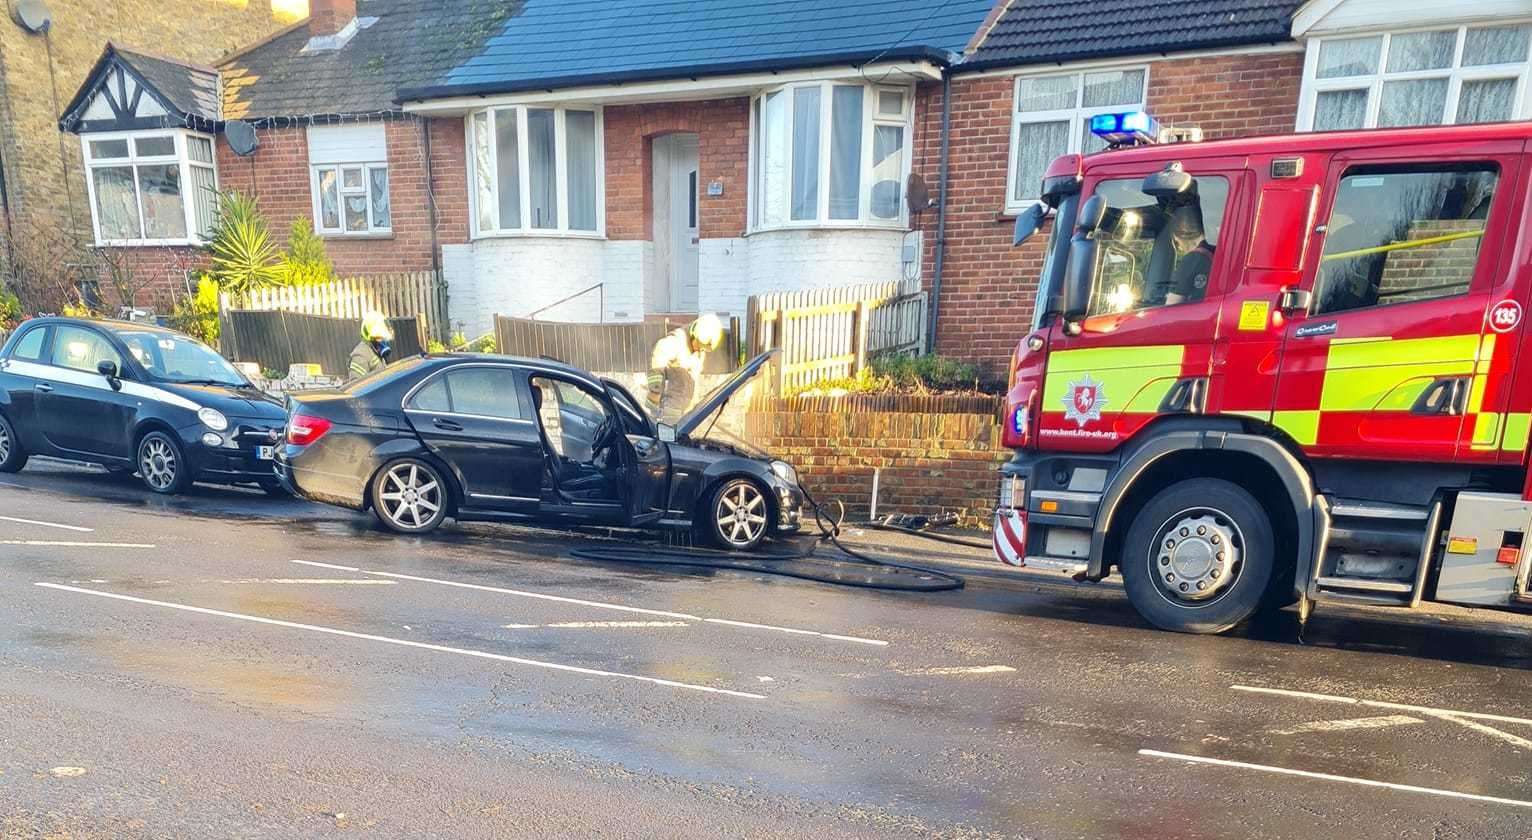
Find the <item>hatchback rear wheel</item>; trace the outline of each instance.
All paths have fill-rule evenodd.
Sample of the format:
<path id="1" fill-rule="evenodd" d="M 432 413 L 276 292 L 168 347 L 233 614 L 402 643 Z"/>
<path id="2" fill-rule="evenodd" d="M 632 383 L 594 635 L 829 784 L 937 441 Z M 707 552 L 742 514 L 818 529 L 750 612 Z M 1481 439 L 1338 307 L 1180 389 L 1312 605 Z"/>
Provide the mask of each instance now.
<path id="1" fill-rule="evenodd" d="M 430 532 L 439 526 L 446 517 L 448 496 L 445 480 L 432 465 L 419 459 L 408 458 L 389 463 L 375 476 L 371 488 L 371 503 L 376 516 L 386 528 L 400 533 L 419 534 Z"/>
<path id="2" fill-rule="evenodd" d="M 26 464 L 28 457 L 21 447 L 14 429 L 6 417 L 0 414 L 0 472 L 7 473 L 19 472 Z"/>

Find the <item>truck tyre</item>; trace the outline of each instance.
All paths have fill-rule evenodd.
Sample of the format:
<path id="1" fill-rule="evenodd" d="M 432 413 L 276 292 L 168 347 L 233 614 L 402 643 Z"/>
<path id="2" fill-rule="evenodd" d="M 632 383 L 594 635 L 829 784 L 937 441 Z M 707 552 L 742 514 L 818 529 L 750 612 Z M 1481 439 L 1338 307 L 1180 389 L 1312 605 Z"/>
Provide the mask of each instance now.
<path id="1" fill-rule="evenodd" d="M 1125 538 L 1120 562 L 1125 588 L 1133 606 L 1149 622 L 1162 629 L 1186 633 L 1211 634 L 1224 632 L 1250 617 L 1260 607 L 1272 574 L 1275 543 L 1271 521 L 1257 500 L 1244 489 L 1226 480 L 1198 477 L 1173 484 L 1154 495 L 1134 519 Z"/>

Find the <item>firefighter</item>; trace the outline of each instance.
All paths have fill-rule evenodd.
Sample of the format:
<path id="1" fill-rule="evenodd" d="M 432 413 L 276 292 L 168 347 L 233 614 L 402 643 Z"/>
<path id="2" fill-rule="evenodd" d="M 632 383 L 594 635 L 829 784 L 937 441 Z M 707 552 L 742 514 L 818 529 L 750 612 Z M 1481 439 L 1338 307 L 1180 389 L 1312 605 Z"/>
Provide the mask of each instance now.
<path id="1" fill-rule="evenodd" d="M 1212 265 L 1214 246 L 1207 242 L 1200 202 L 1194 197 L 1190 202 L 1181 204 L 1170 213 L 1170 233 L 1177 256 L 1174 268 L 1171 274 L 1165 303 L 1170 305 L 1201 300 L 1206 292 Z"/>
<path id="2" fill-rule="evenodd" d="M 351 352 L 348 371 L 348 380 L 354 380 L 386 366 L 391 352 L 392 333 L 384 316 L 376 312 L 370 312 L 364 317 L 361 330 L 361 339 Z"/>
<path id="3" fill-rule="evenodd" d="M 701 375 L 706 353 L 717 349 L 722 341 L 724 329 L 720 319 L 714 314 L 708 313 L 700 316 L 686 327 L 673 330 L 656 342 L 652 354 L 648 380 L 647 401 L 653 415 L 662 422 L 672 422 L 690 408 L 695 397 L 697 381 Z"/>

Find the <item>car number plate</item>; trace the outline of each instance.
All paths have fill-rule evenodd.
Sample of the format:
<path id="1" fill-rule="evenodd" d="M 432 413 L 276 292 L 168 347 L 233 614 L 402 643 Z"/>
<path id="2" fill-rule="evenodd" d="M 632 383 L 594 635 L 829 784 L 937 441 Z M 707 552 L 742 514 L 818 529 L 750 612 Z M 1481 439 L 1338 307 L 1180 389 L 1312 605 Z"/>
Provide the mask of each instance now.
<path id="1" fill-rule="evenodd" d="M 272 460 L 274 457 L 274 447 L 270 446 L 259 446 L 256 450 L 257 458 L 261 460 Z"/>

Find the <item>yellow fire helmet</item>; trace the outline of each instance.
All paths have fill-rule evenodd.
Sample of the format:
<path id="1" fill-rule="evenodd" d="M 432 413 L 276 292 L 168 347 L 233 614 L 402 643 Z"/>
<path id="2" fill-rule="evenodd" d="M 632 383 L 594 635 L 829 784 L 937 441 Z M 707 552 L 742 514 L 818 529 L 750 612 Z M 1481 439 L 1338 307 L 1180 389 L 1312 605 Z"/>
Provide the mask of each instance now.
<path id="1" fill-rule="evenodd" d="M 724 330 L 722 322 L 715 314 L 707 313 L 699 317 L 690 324 L 688 331 L 691 338 L 700 348 L 709 351 L 716 350 L 722 342 Z"/>
<path id="2" fill-rule="evenodd" d="M 364 340 L 380 340 L 391 341 L 394 337 L 385 317 L 379 312 L 374 311 L 366 314 L 363 319 L 361 335 Z"/>

